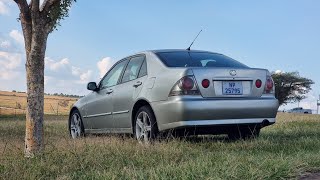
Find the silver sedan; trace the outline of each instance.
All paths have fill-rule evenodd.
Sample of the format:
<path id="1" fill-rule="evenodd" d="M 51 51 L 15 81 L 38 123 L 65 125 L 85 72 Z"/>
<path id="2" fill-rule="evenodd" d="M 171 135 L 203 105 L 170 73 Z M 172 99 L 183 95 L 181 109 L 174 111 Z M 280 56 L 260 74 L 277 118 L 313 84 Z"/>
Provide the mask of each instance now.
<path id="1" fill-rule="evenodd" d="M 105 75 L 97 85 L 94 81 L 87 84 L 87 88 L 91 92 L 76 102 L 70 111 L 69 130 L 72 138 L 81 137 L 88 133 L 126 133 L 133 134 L 140 143 L 148 143 L 165 133 L 170 132 L 180 136 L 203 134 L 227 134 L 231 138 L 250 138 L 258 136 L 261 128 L 275 123 L 275 119 L 279 104 L 274 95 L 274 83 L 268 70 L 264 69 L 251 68 L 239 62 L 224 55 L 212 52 L 191 50 L 154 50 L 141 52 L 118 61 Z"/>

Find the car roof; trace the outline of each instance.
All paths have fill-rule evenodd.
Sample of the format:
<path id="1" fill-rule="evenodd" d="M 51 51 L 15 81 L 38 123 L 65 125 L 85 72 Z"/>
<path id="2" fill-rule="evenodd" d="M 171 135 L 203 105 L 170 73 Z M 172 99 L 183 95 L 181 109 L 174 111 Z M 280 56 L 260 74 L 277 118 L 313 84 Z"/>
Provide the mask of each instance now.
<path id="1" fill-rule="evenodd" d="M 209 52 L 211 51 L 198 50 L 194 50 L 178 49 L 160 49 L 156 50 L 147 50 L 148 53 L 148 51 L 151 52 L 156 53 L 171 52 L 203 52 L 210 53 L 219 54 L 221 53 Z"/>

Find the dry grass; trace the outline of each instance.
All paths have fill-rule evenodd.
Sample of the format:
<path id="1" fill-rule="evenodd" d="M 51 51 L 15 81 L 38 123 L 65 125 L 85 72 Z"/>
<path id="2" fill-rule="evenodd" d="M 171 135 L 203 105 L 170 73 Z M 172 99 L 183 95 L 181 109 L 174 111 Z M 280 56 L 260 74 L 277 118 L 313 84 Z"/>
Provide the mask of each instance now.
<path id="1" fill-rule="evenodd" d="M 230 141 L 223 136 L 202 136 L 179 140 L 172 139 L 149 146 L 142 146 L 133 139 L 127 137 L 107 136 L 91 136 L 77 140 L 71 140 L 67 132 L 67 117 L 62 117 L 57 121 L 55 116 L 46 117 L 45 127 L 46 147 L 44 155 L 33 159 L 23 158 L 24 120 L 0 119 L 0 179 L 280 179 L 295 178 L 307 172 L 320 171 L 320 115 L 308 115 L 286 114 L 280 113 L 276 124 L 262 130 L 261 137 L 255 140 L 243 141 Z"/>
<path id="2" fill-rule="evenodd" d="M 0 115 L 10 115 L 21 114 L 25 114 L 26 104 L 27 103 L 26 98 L 26 94 L 24 93 L 10 92 L 4 91 L 0 91 Z M 75 98 L 64 97 L 58 96 L 45 95 L 44 104 L 44 113 L 47 114 L 60 114 L 64 115 L 68 114 L 71 106 L 75 103 L 77 99 Z"/>

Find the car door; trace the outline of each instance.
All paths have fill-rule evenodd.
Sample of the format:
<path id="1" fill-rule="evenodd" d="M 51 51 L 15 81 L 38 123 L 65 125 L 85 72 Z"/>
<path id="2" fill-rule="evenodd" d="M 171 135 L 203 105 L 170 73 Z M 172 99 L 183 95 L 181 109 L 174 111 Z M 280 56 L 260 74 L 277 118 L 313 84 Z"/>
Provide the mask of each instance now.
<path id="1" fill-rule="evenodd" d="M 122 132 L 131 132 L 131 110 L 134 102 L 140 92 L 144 82 L 146 79 L 147 71 L 146 64 L 145 55 L 136 55 L 138 56 L 131 57 L 129 62 L 123 74 L 121 81 L 121 83 L 116 86 L 113 96 L 113 112 L 114 124 L 117 129 L 117 131 Z"/>
<path id="2" fill-rule="evenodd" d="M 113 126 L 113 120 L 112 113 L 113 109 L 112 100 L 113 96 L 114 88 L 118 83 L 121 76 L 126 65 L 129 60 L 126 59 L 119 62 L 115 65 L 112 68 L 103 78 L 100 82 L 98 87 L 98 91 L 95 91 L 90 94 L 90 98 L 87 103 L 86 108 L 86 116 L 85 116 L 87 124 L 86 123 L 85 127 L 89 127 L 94 130 L 107 131 L 112 130 Z"/>

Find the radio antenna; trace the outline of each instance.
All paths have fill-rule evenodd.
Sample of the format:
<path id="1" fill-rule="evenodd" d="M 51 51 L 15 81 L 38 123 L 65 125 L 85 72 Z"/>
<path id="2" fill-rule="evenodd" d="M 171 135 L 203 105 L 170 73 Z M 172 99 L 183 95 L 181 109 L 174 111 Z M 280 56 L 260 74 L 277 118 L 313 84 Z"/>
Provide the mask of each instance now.
<path id="1" fill-rule="evenodd" d="M 202 31 L 202 28 L 200 31 L 190 45 L 186 50 L 190 51 L 190 49 L 193 44 L 199 35 Z"/>

